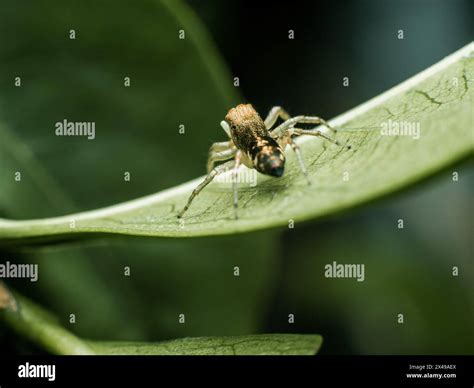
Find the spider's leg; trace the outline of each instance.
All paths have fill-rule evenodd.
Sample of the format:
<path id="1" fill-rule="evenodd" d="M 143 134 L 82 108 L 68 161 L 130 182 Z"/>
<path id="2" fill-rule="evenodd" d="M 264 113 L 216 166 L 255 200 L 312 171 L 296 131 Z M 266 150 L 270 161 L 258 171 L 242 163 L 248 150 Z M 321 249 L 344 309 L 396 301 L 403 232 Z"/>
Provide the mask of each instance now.
<path id="1" fill-rule="evenodd" d="M 241 163 L 242 153 L 242 151 L 238 150 L 236 154 L 235 153 L 234 165 L 232 173 L 232 180 L 233 198 L 233 202 L 235 218 L 237 219 L 238 217 L 237 213 L 238 205 L 238 186 L 237 177 L 238 169 Z"/>
<path id="2" fill-rule="evenodd" d="M 216 162 L 221 161 L 227 160 L 233 157 L 236 151 L 236 148 L 231 146 L 231 141 L 227 142 L 214 143 L 211 147 L 209 151 L 207 165 L 207 172 L 209 173 L 213 168 Z"/>
<path id="3" fill-rule="evenodd" d="M 336 129 L 331 126 L 323 119 L 317 116 L 300 116 L 300 117 L 297 122 L 300 123 L 312 124 L 319 125 L 323 125 L 333 132 L 335 134 L 337 133 L 337 129 Z"/>
<path id="4" fill-rule="evenodd" d="M 304 135 L 317 136 L 322 138 L 330 142 L 339 146 L 341 146 L 341 144 L 337 141 L 328 136 L 321 132 L 322 131 L 311 129 L 313 130 L 308 130 L 297 128 L 293 128 L 292 130 L 293 134 L 297 136 Z M 351 148 L 350 144 L 349 146 L 348 144 L 347 149 L 351 149 Z"/>
<path id="5" fill-rule="evenodd" d="M 295 143 L 291 137 L 289 137 L 288 143 L 292 148 L 296 155 L 300 168 L 301 171 L 307 179 L 308 185 L 311 185 L 311 181 L 310 181 L 306 167 L 303 160 L 301 151 L 299 145 Z"/>
<path id="6" fill-rule="evenodd" d="M 299 164 L 300 169 L 306 178 L 309 186 L 311 183 L 307 171 L 306 167 L 303 160 L 301 151 L 299 145 L 293 141 L 292 137 L 294 134 L 294 128 L 290 128 L 286 133 L 286 134 L 276 139 L 282 149 L 285 149 L 287 145 L 290 145 L 292 149 L 295 153 Z"/>
<path id="7" fill-rule="evenodd" d="M 277 127 L 271 132 L 275 134 L 275 136 L 279 137 L 286 134 L 289 129 L 294 127 L 295 125 L 300 123 L 307 124 L 324 125 L 334 133 L 338 131 L 331 126 L 323 119 L 319 117 L 315 116 L 300 116 L 296 116 L 289 119 Z"/>
<path id="8" fill-rule="evenodd" d="M 224 171 L 229 167 L 224 164 L 223 164 L 214 168 L 205 178 L 193 191 L 188 199 L 188 200 L 186 204 L 183 209 L 179 212 L 177 216 L 178 218 L 182 218 L 184 214 L 189 208 L 193 200 L 201 191 L 203 189 L 213 180 L 215 176 Z"/>
<path id="9" fill-rule="evenodd" d="M 226 133 L 229 138 L 231 138 L 231 130 L 229 124 L 224 120 L 222 120 L 220 124 L 222 128 Z"/>
<path id="10" fill-rule="evenodd" d="M 264 121 L 265 125 L 269 131 L 279 118 L 286 120 L 290 119 L 290 116 L 282 107 L 278 106 L 274 106 L 270 111 Z"/>
<path id="11" fill-rule="evenodd" d="M 213 143 L 210 148 L 209 151 L 210 152 L 217 152 L 224 151 L 228 149 L 233 147 L 233 143 L 230 139 L 229 141 L 217 142 Z"/>

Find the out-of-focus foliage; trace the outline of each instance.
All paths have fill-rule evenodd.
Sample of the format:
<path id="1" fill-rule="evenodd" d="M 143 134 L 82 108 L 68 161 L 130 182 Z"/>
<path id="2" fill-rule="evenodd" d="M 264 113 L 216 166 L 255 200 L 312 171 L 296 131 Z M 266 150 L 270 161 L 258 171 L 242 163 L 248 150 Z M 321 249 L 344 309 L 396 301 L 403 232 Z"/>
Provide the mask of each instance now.
<path id="1" fill-rule="evenodd" d="M 159 342 L 114 342 L 90 341 L 79 338 L 59 325 L 54 316 L 18 293 L 13 294 L 0 282 L 0 301 L 10 299 L 12 303 L 5 305 L 0 303 L 0 319 L 6 322 L 19 334 L 53 354 L 62 355 L 90 355 L 94 354 L 109 355 L 253 355 L 313 355 L 318 352 L 322 342 L 321 335 L 274 334 L 215 337 L 202 337 L 184 338 Z"/>
<path id="2" fill-rule="evenodd" d="M 218 124 L 224 112 L 239 100 L 228 74 L 199 22 L 188 8 L 179 2 L 164 3 L 151 0 L 137 3 L 37 1 L 3 1 L 0 16 L 0 121 L 0 181 L 0 211 L 2 217 L 17 218 L 43 217 L 93 208 L 155 192 L 203 173 L 209 144 L 223 137 Z M 54 311 L 64 323 L 69 322 L 69 314 L 76 314 L 76 323 L 70 326 L 77 334 L 100 339 L 152 340 L 175 337 L 248 334 L 258 330 L 272 287 L 275 256 L 271 235 L 262 234 L 235 238 L 180 241 L 115 241 L 86 247 L 74 246 L 23 253 L 2 252 L 0 258 L 40 264 L 39 281 L 29 287 L 29 295 Z M 63 120 L 96 122 L 96 139 L 55 136 L 55 123 Z M 186 325 L 178 324 L 178 314 L 186 314 Z M 16 76 L 21 76 L 21 88 L 14 85 Z M 179 40 L 179 30 L 185 30 L 186 39 Z M 14 181 L 16 171 L 21 172 L 21 182 Z M 124 87 L 124 77 L 130 77 L 130 87 Z M 131 181 L 124 181 L 124 172 L 130 172 Z M 240 277 L 233 276 L 236 265 L 240 268 Z M 185 125 L 185 134 L 179 134 L 179 124 Z M 242 254 L 241 246 L 246 247 L 252 254 Z M 17 281 L 12 285 L 25 288 L 24 282 Z M 130 267 L 130 276 L 124 276 L 125 266 Z M 75 39 L 70 39 L 70 29 L 75 29 Z"/>

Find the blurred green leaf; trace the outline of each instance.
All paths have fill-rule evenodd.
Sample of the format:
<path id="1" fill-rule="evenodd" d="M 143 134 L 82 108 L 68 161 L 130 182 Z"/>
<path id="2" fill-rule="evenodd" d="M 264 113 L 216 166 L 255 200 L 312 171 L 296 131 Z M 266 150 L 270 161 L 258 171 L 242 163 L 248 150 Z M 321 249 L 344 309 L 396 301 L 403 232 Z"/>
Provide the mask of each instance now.
<path id="1" fill-rule="evenodd" d="M 43 217 L 80 209 L 98 207 L 144 195 L 179 183 L 203 171 L 208 147 L 213 137 L 217 141 L 221 133 L 218 124 L 223 111 L 240 101 L 227 70 L 201 24 L 181 1 L 164 1 L 146 0 L 138 3 L 118 5 L 112 1 L 96 2 L 89 0 L 76 5 L 42 0 L 32 4 L 27 1 L 5 1 L 0 16 L 0 32 L 2 37 L 15 36 L 14 40 L 2 38 L 0 72 L 0 136 L 0 178 L 3 183 L 0 195 L 0 211 L 15 218 Z M 63 120 L 96 122 L 95 140 L 55 135 L 55 123 Z M 68 39 L 71 28 L 76 31 L 76 40 Z M 186 39 L 178 39 L 181 28 L 186 32 Z M 130 77 L 131 87 L 124 86 L 124 77 Z M 21 77 L 21 87 L 15 87 L 15 77 Z M 178 132 L 180 123 L 185 125 L 185 135 Z M 15 181 L 15 172 L 22 173 L 21 182 Z M 124 172 L 130 172 L 130 182 L 124 180 Z"/>
<path id="2" fill-rule="evenodd" d="M 1 2 L 0 28 L 0 216 L 19 219 L 49 216 L 90 209 L 152 193 L 196 176 L 204 171 L 208 146 L 222 137 L 218 124 L 223 112 L 241 100 L 231 81 L 231 77 L 201 22 L 183 2 L 146 0 L 136 3 L 98 2 L 90 0 L 74 3 L 41 0 L 33 3 L 21 0 Z M 265 305 L 272 289 L 276 258 L 273 235 L 265 234 L 183 242 L 160 240 L 139 241 L 129 240 L 46 248 L 18 253 L 6 248 L 0 254 L 2 258 L 39 264 L 40 278 L 28 290 L 42 305 L 55 312 L 64 324 L 73 312 L 77 318 L 73 331 L 81 336 L 106 340 L 141 340 L 195 336 L 247 334 L 258 331 Z M 96 139 L 55 136 L 55 123 L 66 118 L 71 121 L 95 121 Z M 188 317 L 187 325 L 179 325 L 176 318 L 182 312 Z M 250 247 L 253 255 L 241 255 L 240 246 Z M 70 29 L 76 30 L 76 40 L 69 39 Z M 185 135 L 178 134 L 179 124 L 185 125 Z M 240 267 L 240 277 L 233 276 L 234 266 Z M 14 87 L 15 77 L 21 77 L 21 87 Z M 130 77 L 131 87 L 124 87 L 124 77 Z M 179 39 L 179 30 L 185 30 L 186 40 Z M 124 181 L 124 172 L 130 172 L 131 181 Z M 15 181 L 15 172 L 21 172 L 21 181 Z M 124 276 L 125 267 L 130 267 L 131 276 Z"/>
<path id="3" fill-rule="evenodd" d="M 228 337 L 206 337 L 186 338 L 156 343 L 138 343 L 88 342 L 89 346 L 99 354 L 118 355 L 122 355 L 126 354 L 130 355 L 313 355 L 317 353 L 322 343 L 322 337 L 318 335 L 278 334 L 263 334 L 259 335 L 255 335 Z"/>
<path id="4" fill-rule="evenodd" d="M 0 305 L 0 316 L 9 326 L 20 334 L 52 353 L 67 355 L 78 354 L 127 355 L 314 355 L 319 349 L 323 341 L 320 335 L 272 334 L 226 337 L 217 337 L 185 338 L 155 343 L 113 342 L 103 342 L 82 340 L 72 334 L 59 325 L 51 314 L 15 292 L 15 298 L 19 306 L 17 310 L 8 309 Z"/>
<path id="5" fill-rule="evenodd" d="M 293 154 L 289 153 L 287 173 L 282 179 L 262 179 L 256 187 L 243 187 L 240 192 L 239 220 L 234 220 L 229 183 L 213 183 L 199 195 L 181 223 L 176 218 L 177 211 L 181 208 L 192 190 L 202 178 L 151 196 L 98 210 L 49 219 L 25 221 L 0 220 L 0 238 L 5 242 L 29 239 L 60 238 L 103 233 L 175 237 L 221 235 L 286 225 L 288 220 L 301 221 L 312 219 L 344 210 L 373 200 L 408 187 L 467 157 L 472 151 L 473 143 L 472 98 L 473 94 L 472 79 L 474 75 L 474 44 L 470 44 L 421 73 L 387 92 L 333 120 L 332 125 L 340 129 L 337 140 L 346 145 L 351 143 L 351 150 L 325 143 L 320 139 L 312 138 L 299 139 L 313 185 L 307 185 L 294 160 Z M 383 136 L 380 128 L 390 122 L 400 125 L 406 121 L 419 129 L 418 137 L 414 131 L 410 136 Z M 69 227 L 72 219 L 76 227 Z"/>

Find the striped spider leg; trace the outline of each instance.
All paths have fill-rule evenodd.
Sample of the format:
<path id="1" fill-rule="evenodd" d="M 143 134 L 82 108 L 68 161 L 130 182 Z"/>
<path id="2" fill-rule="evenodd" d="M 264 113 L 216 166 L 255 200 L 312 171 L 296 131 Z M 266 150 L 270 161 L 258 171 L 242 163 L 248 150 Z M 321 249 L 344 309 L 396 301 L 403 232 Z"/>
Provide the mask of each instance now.
<path id="1" fill-rule="evenodd" d="M 283 149 L 288 145 L 290 145 L 296 155 L 300 168 L 300 169 L 305 176 L 309 185 L 311 184 L 306 167 L 303 160 L 300 148 L 293 138 L 298 136 L 305 135 L 317 136 L 339 146 L 342 144 L 318 130 L 314 129 L 309 130 L 295 127 L 298 124 L 306 124 L 323 125 L 329 129 L 333 134 L 337 134 L 337 130 L 331 126 L 323 119 L 317 116 L 307 116 L 301 115 L 292 117 L 281 107 L 275 105 L 270 111 L 265 121 L 265 123 L 272 136 L 277 140 Z M 271 128 L 279 118 L 285 120 L 282 124 L 272 129 Z M 346 147 L 349 149 L 352 147 L 348 146 Z"/>

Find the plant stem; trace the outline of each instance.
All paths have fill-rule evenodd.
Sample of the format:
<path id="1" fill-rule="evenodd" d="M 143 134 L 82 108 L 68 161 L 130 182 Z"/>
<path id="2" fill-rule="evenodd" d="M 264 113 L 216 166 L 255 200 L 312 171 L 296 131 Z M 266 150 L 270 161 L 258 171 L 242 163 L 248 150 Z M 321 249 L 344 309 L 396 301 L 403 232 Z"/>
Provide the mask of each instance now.
<path id="1" fill-rule="evenodd" d="M 54 354 L 61 355 L 81 355 L 94 354 L 94 351 L 82 340 L 62 327 L 53 316 L 32 302 L 15 292 L 13 294 L 18 308 L 16 311 L 10 308 L 5 309 L 0 311 L 0 319 L 2 320 L 16 332 L 21 336 L 28 339 L 42 348 Z"/>

